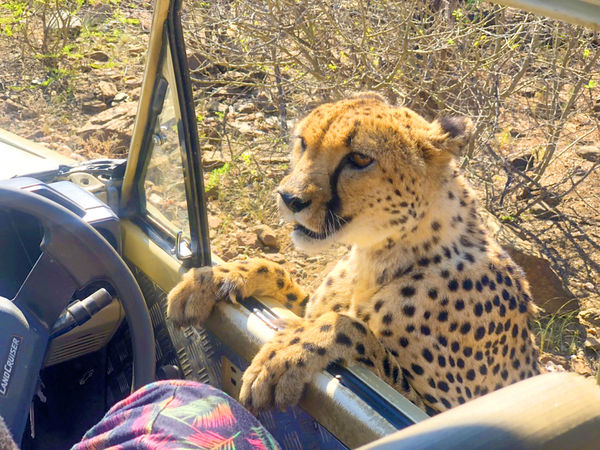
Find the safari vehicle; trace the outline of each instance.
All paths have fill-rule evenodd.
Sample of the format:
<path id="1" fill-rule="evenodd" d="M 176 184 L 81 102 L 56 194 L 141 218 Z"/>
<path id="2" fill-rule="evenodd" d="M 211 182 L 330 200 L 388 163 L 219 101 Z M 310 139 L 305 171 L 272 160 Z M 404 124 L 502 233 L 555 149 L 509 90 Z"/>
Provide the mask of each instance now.
<path id="1" fill-rule="evenodd" d="M 78 163 L 4 131 L 0 133 L 0 411 L 16 441 L 26 448 L 66 448 L 79 440 L 113 403 L 156 378 L 187 378 L 209 383 L 236 397 L 244 368 L 260 347 L 277 329 L 276 319 L 292 313 L 267 299 L 247 299 L 240 305 L 218 303 L 205 328 L 176 329 L 166 318 L 166 295 L 187 268 L 218 263 L 218 256 L 211 254 L 195 116 L 179 16 L 180 0 L 156 0 L 146 68 L 128 160 L 98 160 Z M 354 448 L 365 444 L 379 448 L 464 447 L 596 447 L 600 439 L 600 391 L 589 382 L 571 375 L 543 375 L 519 383 L 431 418 L 370 372 L 359 368 L 332 367 L 312 379 L 298 408 L 260 413 L 259 419 L 284 448 Z M 600 24 L 599 9 L 591 1 L 563 2 L 515 2 L 587 24 Z M 171 201 L 160 211 L 148 201 L 151 185 L 180 180 L 167 192 Z"/>

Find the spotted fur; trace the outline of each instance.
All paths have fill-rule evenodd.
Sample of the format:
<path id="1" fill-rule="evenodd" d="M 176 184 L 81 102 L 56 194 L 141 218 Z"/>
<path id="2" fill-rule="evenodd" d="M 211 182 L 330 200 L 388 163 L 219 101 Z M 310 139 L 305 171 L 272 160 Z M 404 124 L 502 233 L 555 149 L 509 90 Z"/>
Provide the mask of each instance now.
<path id="1" fill-rule="evenodd" d="M 191 271 L 169 295 L 169 315 L 177 324 L 202 323 L 216 299 L 228 297 L 235 301 L 250 295 L 270 295 L 304 317 L 276 334 L 273 340 L 262 347 L 244 374 L 240 400 L 255 410 L 298 403 L 305 383 L 316 373 L 334 362 L 348 365 L 359 364 L 374 372 L 427 412 L 442 411 L 538 373 L 538 353 L 528 321 L 536 311 L 523 272 L 498 245 L 482 223 L 474 193 L 456 167 L 455 158 L 468 141 L 473 125 L 465 118 L 447 118 L 429 122 L 411 110 L 391 106 L 376 94 L 368 93 L 334 103 L 322 105 L 310 113 L 295 128 L 291 172 L 280 183 L 280 209 L 284 217 L 296 224 L 292 237 L 297 246 L 312 252 L 336 242 L 352 246 L 310 297 L 281 267 L 260 259 Z"/>

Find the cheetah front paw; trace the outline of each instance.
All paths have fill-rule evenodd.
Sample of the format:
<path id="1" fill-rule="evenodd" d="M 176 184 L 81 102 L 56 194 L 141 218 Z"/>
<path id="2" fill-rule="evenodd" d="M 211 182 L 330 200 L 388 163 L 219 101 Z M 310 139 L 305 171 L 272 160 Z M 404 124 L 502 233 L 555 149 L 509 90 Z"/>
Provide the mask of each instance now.
<path id="1" fill-rule="evenodd" d="M 241 300 L 244 281 L 238 274 L 227 272 L 211 267 L 203 267 L 189 270 L 182 279 L 168 294 L 167 317 L 179 327 L 192 325 L 199 326 L 203 324 L 211 312 L 217 300 L 228 299 L 234 302 Z"/>
<path id="2" fill-rule="evenodd" d="M 305 387 L 314 373 L 310 369 L 311 363 L 304 357 L 303 352 L 292 351 L 281 343 L 271 342 L 263 346 L 244 373 L 242 379 L 242 385 L 239 397 L 240 402 L 251 411 L 256 412 L 276 406 L 281 409 L 295 405 L 299 402 Z"/>

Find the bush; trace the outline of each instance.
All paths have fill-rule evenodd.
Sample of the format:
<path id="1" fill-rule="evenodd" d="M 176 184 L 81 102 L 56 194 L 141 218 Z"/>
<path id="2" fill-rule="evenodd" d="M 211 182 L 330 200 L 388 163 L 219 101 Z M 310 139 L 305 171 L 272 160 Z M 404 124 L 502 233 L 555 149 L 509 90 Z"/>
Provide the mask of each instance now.
<path id="1" fill-rule="evenodd" d="M 42 61 L 47 68 L 56 70 L 61 59 L 70 53 L 72 49 L 70 42 L 73 38 L 72 32 L 78 21 L 75 16 L 85 0 L 6 0 L 0 7 L 4 10 L 0 24 L 0 32 L 7 36 L 15 36 L 23 47 L 23 52 L 33 56 Z"/>

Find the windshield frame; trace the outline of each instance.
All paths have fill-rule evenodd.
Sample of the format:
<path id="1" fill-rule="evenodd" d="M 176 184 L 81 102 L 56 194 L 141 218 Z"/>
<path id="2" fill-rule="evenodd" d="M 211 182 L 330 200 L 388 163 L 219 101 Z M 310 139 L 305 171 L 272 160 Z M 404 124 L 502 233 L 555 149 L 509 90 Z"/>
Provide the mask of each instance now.
<path id="1" fill-rule="evenodd" d="M 161 92 L 158 85 L 164 76 L 163 68 L 169 55 L 174 79 L 168 79 L 169 86 L 176 92 L 181 120 L 180 145 L 182 149 L 182 162 L 187 203 L 190 234 L 190 255 L 181 260 L 185 267 L 197 267 L 211 264 L 211 256 L 201 156 L 196 125 L 196 118 L 183 37 L 180 16 L 182 0 L 156 0 L 147 59 L 147 63 L 135 125 L 129 151 L 128 160 L 121 191 L 120 216 L 130 218 L 147 231 L 150 237 L 172 254 L 177 242 L 177 233 L 173 233 L 169 226 L 161 226 L 147 214 L 144 189 L 144 181 L 147 169 L 152 153 L 152 136 L 155 124 L 160 111 L 154 104 L 163 101 L 156 96 Z"/>

